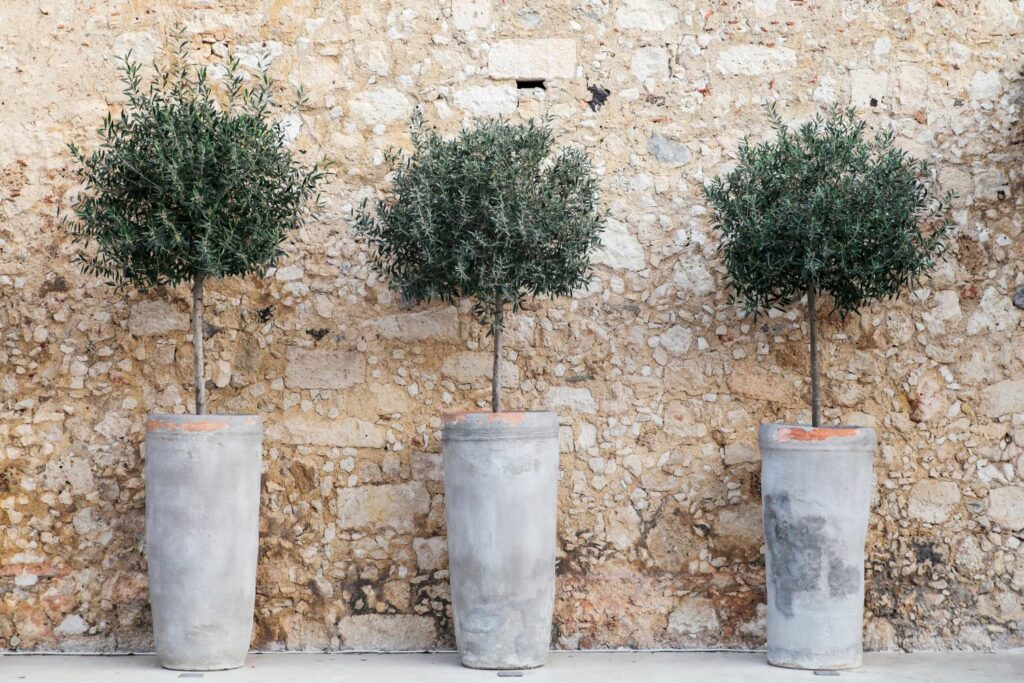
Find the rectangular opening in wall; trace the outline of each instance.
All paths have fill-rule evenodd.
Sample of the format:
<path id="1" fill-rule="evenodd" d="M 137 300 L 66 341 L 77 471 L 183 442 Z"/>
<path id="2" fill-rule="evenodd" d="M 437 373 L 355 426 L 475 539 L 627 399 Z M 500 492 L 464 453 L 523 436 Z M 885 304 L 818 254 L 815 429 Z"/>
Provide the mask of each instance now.
<path id="1" fill-rule="evenodd" d="M 546 90 L 545 80 L 516 80 L 516 88 L 520 90 L 529 89 L 537 89 Z"/>

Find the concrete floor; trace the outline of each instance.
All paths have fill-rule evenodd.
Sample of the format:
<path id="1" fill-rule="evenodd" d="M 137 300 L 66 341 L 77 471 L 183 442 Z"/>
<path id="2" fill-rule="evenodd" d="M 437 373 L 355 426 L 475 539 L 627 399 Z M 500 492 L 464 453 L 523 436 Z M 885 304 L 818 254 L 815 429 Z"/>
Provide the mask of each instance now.
<path id="1" fill-rule="evenodd" d="M 554 652 L 547 667 L 531 671 L 503 673 L 471 670 L 460 667 L 455 654 L 252 654 L 244 668 L 226 672 L 190 673 L 161 670 L 153 656 L 0 655 L 0 683 L 147 683 L 196 680 L 217 683 L 442 683 L 528 680 L 533 682 L 586 683 L 770 683 L 796 681 L 848 680 L 852 683 L 1024 683 L 1024 651 L 998 654 L 954 653 L 867 654 L 863 668 L 826 677 L 810 672 L 779 669 L 765 665 L 764 654 L 680 652 L 666 653 L 611 652 Z"/>

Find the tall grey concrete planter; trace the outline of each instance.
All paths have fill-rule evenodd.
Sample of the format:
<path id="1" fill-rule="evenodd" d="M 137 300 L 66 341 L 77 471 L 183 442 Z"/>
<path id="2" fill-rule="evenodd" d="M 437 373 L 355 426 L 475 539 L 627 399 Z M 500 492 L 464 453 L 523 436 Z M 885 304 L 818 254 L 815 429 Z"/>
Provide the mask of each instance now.
<path id="1" fill-rule="evenodd" d="M 257 560 L 263 420 L 258 416 L 214 415 L 150 415 L 146 431 L 146 533 L 151 605 L 156 651 L 161 665 L 169 669 L 203 671 L 237 668 L 244 664 L 252 634 Z"/>
<path id="2" fill-rule="evenodd" d="M 771 665 L 803 669 L 841 669 L 857 667 L 861 664 L 864 596 L 864 550 L 873 484 L 872 463 L 877 437 L 872 429 L 857 427 L 810 427 L 771 424 L 761 426 L 759 436 L 762 464 L 762 496 L 767 558 L 767 658 Z"/>
<path id="3" fill-rule="evenodd" d="M 550 647 L 555 588 L 556 513 L 559 466 L 558 421 L 554 412 L 505 412 L 501 413 L 465 413 L 446 415 L 443 428 L 443 455 L 448 553 L 456 638 L 463 666 L 485 669 L 522 669 L 543 666 Z"/>

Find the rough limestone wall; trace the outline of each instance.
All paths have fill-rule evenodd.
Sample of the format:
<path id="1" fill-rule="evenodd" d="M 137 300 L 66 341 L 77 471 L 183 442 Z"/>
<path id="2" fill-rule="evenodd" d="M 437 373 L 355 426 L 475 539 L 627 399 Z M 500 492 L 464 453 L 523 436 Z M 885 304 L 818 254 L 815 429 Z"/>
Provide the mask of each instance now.
<path id="1" fill-rule="evenodd" d="M 1024 8 L 1006 0 L 944 2 L 577 0 L 242 1 L 4 0 L 0 13 L 0 649 L 137 652 L 151 648 L 144 556 L 143 427 L 146 412 L 190 410 L 187 290 L 121 295 L 77 271 L 54 212 L 75 189 L 65 144 L 93 144 L 100 118 L 122 102 L 113 57 L 129 49 L 147 60 L 176 21 L 190 28 L 201 60 L 235 52 L 252 65 L 266 51 L 282 84 L 305 84 L 310 103 L 283 109 L 296 147 L 309 159 L 334 158 L 338 173 L 326 189 L 327 213 L 294 236 L 280 267 L 267 278 L 209 285 L 211 409 L 267 416 L 255 647 L 266 650 L 452 647 L 439 458 L 440 413 L 486 404 L 489 343 L 465 308 L 401 306 L 371 274 L 346 222 L 352 206 L 385 184 L 384 150 L 407 143 L 409 112 L 419 102 L 428 120 L 453 133 L 470 115 L 551 116 L 566 140 L 592 152 L 612 216 L 591 289 L 574 299 L 535 303 L 512 319 L 506 363 L 511 408 L 554 406 L 564 423 L 556 644 L 561 648 L 752 647 L 763 643 L 764 577 L 755 427 L 765 420 L 806 420 L 806 326 L 802 309 L 754 322 L 741 318 L 725 292 L 700 185 L 732 164 L 737 140 L 767 130 L 759 103 L 775 99 L 786 118 L 797 121 L 834 102 L 860 106 L 872 126 L 894 129 L 907 150 L 933 161 L 942 186 L 958 191 L 951 254 L 914 295 L 824 325 L 826 418 L 876 427 L 880 434 L 867 569 L 867 645 L 876 649 L 1005 648 L 1024 646 L 1024 321 L 1010 299 L 1023 280 L 1019 128 Z M 517 89 L 516 80 L 545 80 L 546 89 Z"/>

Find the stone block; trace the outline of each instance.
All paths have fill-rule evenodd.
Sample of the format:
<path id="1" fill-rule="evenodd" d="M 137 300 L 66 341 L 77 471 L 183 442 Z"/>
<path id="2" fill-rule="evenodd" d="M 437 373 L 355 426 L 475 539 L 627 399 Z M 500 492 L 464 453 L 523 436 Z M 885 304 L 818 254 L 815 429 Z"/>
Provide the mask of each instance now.
<path id="1" fill-rule="evenodd" d="M 346 650 L 365 651 L 424 651 L 434 649 L 439 645 L 434 620 L 428 616 L 404 615 L 363 614 L 339 618 L 337 630 L 342 642 L 342 648 Z"/>
<path id="2" fill-rule="evenodd" d="M 915 483 L 911 489 L 908 510 L 910 517 L 922 521 L 932 523 L 940 523 L 947 520 L 955 505 L 960 502 L 961 495 L 956 482 L 931 479 L 924 479 Z"/>
<path id="3" fill-rule="evenodd" d="M 795 49 L 783 47 L 770 47 L 759 45 L 742 45 L 724 48 L 716 59 L 716 68 L 719 73 L 729 76 L 745 75 L 749 76 L 773 74 L 790 69 L 796 66 L 797 61 Z"/>
<path id="4" fill-rule="evenodd" d="M 647 149 L 649 154 L 659 161 L 666 164 L 677 167 L 687 164 L 691 159 L 691 154 L 688 148 L 685 144 L 667 138 L 658 133 L 654 133 L 648 140 Z"/>
<path id="5" fill-rule="evenodd" d="M 793 393 L 784 377 L 780 375 L 773 374 L 754 362 L 743 362 L 734 364 L 732 370 L 728 375 L 727 383 L 731 392 L 740 396 L 752 399 L 783 403 L 789 401 Z"/>
<path id="6" fill-rule="evenodd" d="M 368 124 L 385 124 L 408 119 L 412 112 L 412 100 L 402 92 L 390 87 L 380 87 L 356 94 L 349 101 L 349 109 L 355 117 Z"/>
<path id="7" fill-rule="evenodd" d="M 693 333 L 691 329 L 682 325 L 675 325 L 659 335 L 659 342 L 660 346 L 670 353 L 677 354 L 684 354 L 690 349 L 693 339 Z"/>
<path id="8" fill-rule="evenodd" d="M 489 25 L 491 16 L 491 5 L 490 0 L 452 0 L 452 24 L 458 30 L 468 30 L 485 28 Z"/>
<path id="9" fill-rule="evenodd" d="M 604 265 L 616 270 L 624 270 L 639 271 L 646 267 L 646 257 L 643 248 L 638 240 L 629 230 L 626 224 L 610 217 L 606 222 L 605 229 L 601 234 L 601 245 L 592 256 L 592 263 Z"/>
<path id="10" fill-rule="evenodd" d="M 897 79 L 899 86 L 899 101 L 904 109 L 912 111 L 925 108 L 928 104 L 928 92 L 929 80 L 928 73 L 922 68 L 912 65 L 902 65 L 897 72 Z"/>
<path id="11" fill-rule="evenodd" d="M 481 352 L 463 351 L 446 357 L 441 366 L 441 374 L 463 384 L 474 383 L 492 380 L 493 364 L 493 351 Z M 507 361 L 501 361 L 502 380 L 507 387 L 518 385 L 519 381 L 518 367 Z"/>
<path id="12" fill-rule="evenodd" d="M 443 481 L 443 462 L 441 453 L 417 453 L 413 455 L 411 467 L 412 475 L 412 479 L 416 481 Z"/>
<path id="13" fill-rule="evenodd" d="M 608 540 L 617 550 L 625 551 L 642 540 L 642 534 L 643 522 L 634 508 L 628 504 L 619 507 L 609 513 L 606 528 L 606 536 Z"/>
<path id="14" fill-rule="evenodd" d="M 383 428 L 366 421 L 350 417 L 331 419 L 308 413 L 296 413 L 288 416 L 267 420 L 266 433 L 268 440 L 299 445 L 311 445 L 362 448 L 383 448 L 385 444 L 385 434 Z"/>
<path id="15" fill-rule="evenodd" d="M 430 513 L 430 495 L 422 483 L 418 482 L 406 482 L 408 483 L 361 486 L 337 489 L 337 517 L 339 529 L 377 529 L 390 528 L 401 533 L 410 533 L 416 529 L 416 517 Z"/>
<path id="16" fill-rule="evenodd" d="M 760 462 L 760 454 L 758 449 L 746 444 L 734 442 L 727 444 L 724 448 L 724 461 L 726 465 L 735 465 L 745 463 Z"/>
<path id="17" fill-rule="evenodd" d="M 410 342 L 433 340 L 453 342 L 459 339 L 458 311 L 454 306 L 440 306 L 423 311 L 390 315 L 364 323 L 367 328 L 386 339 Z"/>
<path id="18" fill-rule="evenodd" d="M 547 395 L 547 405 L 557 412 L 559 408 L 567 409 L 571 411 L 583 413 L 596 413 L 597 405 L 589 389 L 582 387 L 559 386 L 551 388 Z"/>
<path id="19" fill-rule="evenodd" d="M 488 58 L 488 74 L 495 79 L 536 80 L 573 78 L 576 74 L 577 56 L 576 41 L 569 39 L 515 39 L 500 41 L 491 46 Z"/>
<path id="20" fill-rule="evenodd" d="M 674 609 L 669 616 L 668 628 L 670 632 L 685 636 L 696 637 L 711 633 L 717 633 L 720 627 L 720 621 L 714 603 L 711 599 L 688 596 L 681 600 L 679 606 Z"/>
<path id="21" fill-rule="evenodd" d="M 856 69 L 850 71 L 851 83 L 851 102 L 854 107 L 867 108 L 880 106 L 888 93 L 888 74 L 866 69 Z"/>
<path id="22" fill-rule="evenodd" d="M 1006 486 L 990 490 L 988 496 L 988 517 L 1005 529 L 1012 531 L 1018 531 L 1024 528 L 1024 486 Z"/>
<path id="23" fill-rule="evenodd" d="M 516 110 L 518 105 L 518 97 L 516 88 L 510 84 L 505 85 L 471 86 L 455 91 L 454 96 L 454 102 L 457 107 L 474 116 L 493 116 L 510 114 Z"/>
<path id="24" fill-rule="evenodd" d="M 693 519 L 675 505 L 670 504 L 657 516 L 655 524 L 646 535 L 646 544 L 654 566 L 659 570 L 672 573 L 687 573 L 689 564 L 700 557 L 701 549 L 706 542 L 693 532 Z"/>
<path id="25" fill-rule="evenodd" d="M 648 79 L 663 80 L 668 78 L 670 74 L 670 55 L 667 49 L 660 47 L 646 47 L 636 50 L 633 54 L 630 68 L 631 72 L 638 80 L 643 81 Z"/>
<path id="26" fill-rule="evenodd" d="M 656 32 L 664 31 L 677 22 L 679 18 L 679 11 L 675 5 L 667 0 L 623 0 L 615 14 L 615 24 L 620 29 Z"/>
<path id="27" fill-rule="evenodd" d="M 712 528 L 717 554 L 747 559 L 757 557 L 764 542 L 764 530 L 761 506 L 752 502 L 726 507 L 720 510 Z"/>
<path id="28" fill-rule="evenodd" d="M 678 292 L 685 298 L 701 297 L 710 294 L 718 288 L 719 284 L 706 265 L 706 260 L 701 254 L 683 253 L 678 258 L 673 268 L 672 280 Z"/>
<path id="29" fill-rule="evenodd" d="M 161 336 L 168 336 L 176 332 L 186 331 L 190 329 L 190 318 L 188 314 L 169 302 L 161 300 L 150 300 L 136 303 L 132 306 L 128 322 L 129 332 L 136 337 Z"/>
<path id="30" fill-rule="evenodd" d="M 985 415 L 992 418 L 996 418 L 1018 413 L 1024 413 L 1024 380 L 1005 380 L 983 388 L 981 392 L 981 398 L 982 410 Z"/>
<path id="31" fill-rule="evenodd" d="M 366 375 L 366 355 L 358 351 L 336 350 L 314 350 L 292 347 L 287 350 L 287 363 L 285 371 L 285 382 L 287 387 L 299 389 L 342 389 L 364 383 Z"/>
<path id="32" fill-rule="evenodd" d="M 442 537 L 433 537 L 429 538 L 414 538 L 413 543 L 413 550 L 416 557 L 418 568 L 422 571 L 431 571 L 445 569 L 448 564 L 446 539 Z"/>

